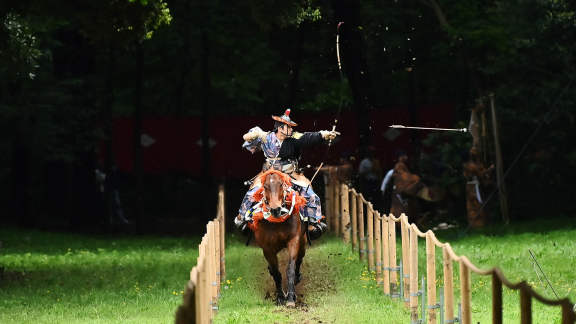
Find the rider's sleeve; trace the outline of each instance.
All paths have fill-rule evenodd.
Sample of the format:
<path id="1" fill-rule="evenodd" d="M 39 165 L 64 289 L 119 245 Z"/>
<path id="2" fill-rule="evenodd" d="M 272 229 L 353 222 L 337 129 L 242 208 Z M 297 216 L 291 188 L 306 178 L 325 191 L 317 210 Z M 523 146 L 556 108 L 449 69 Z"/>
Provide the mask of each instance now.
<path id="1" fill-rule="evenodd" d="M 251 141 L 244 141 L 243 145 L 241 146 L 252 153 L 254 153 L 260 150 L 261 150 L 262 140 L 262 139 L 258 137 Z M 261 131 L 263 130 L 259 127 L 257 126 L 251 129 L 250 129 L 248 133 L 255 131 Z"/>
<path id="2" fill-rule="evenodd" d="M 322 144 L 324 141 L 320 133 L 318 132 L 304 132 L 298 139 L 297 137 L 298 144 L 302 147 L 312 146 L 315 145 Z"/>

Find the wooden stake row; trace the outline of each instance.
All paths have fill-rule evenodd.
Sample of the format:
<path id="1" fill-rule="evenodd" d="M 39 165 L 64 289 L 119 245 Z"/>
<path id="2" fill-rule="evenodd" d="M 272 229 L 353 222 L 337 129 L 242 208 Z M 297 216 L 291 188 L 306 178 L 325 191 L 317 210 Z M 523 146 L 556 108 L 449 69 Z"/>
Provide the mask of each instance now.
<path id="1" fill-rule="evenodd" d="M 211 323 L 215 312 L 218 308 L 218 300 L 220 296 L 220 284 L 225 278 L 225 199 L 223 186 L 220 186 L 218 197 L 217 214 L 216 218 L 208 223 L 206 227 L 206 233 L 203 237 L 199 247 L 199 252 L 196 264 L 192 269 L 190 273 L 190 279 L 186 286 L 183 298 L 183 304 L 177 309 L 175 322 L 179 324 L 190 323 Z"/>
<path id="2" fill-rule="evenodd" d="M 421 232 L 415 224 L 410 224 L 405 213 L 396 218 L 393 214 L 381 216 L 363 196 L 344 184 L 332 180 L 326 184 L 326 202 L 328 227 L 359 253 L 359 261 L 367 263 L 368 268 L 375 276 L 385 295 L 401 299 L 410 310 L 412 323 L 419 322 L 424 316 L 429 324 L 453 322 L 458 321 L 464 324 L 472 324 L 471 311 L 471 283 L 470 272 L 492 276 L 492 284 L 493 302 L 492 307 L 493 323 L 502 323 L 502 285 L 520 291 L 521 323 L 531 323 L 531 299 L 535 298 L 548 305 L 559 305 L 562 309 L 562 324 L 575 323 L 576 319 L 572 304 L 567 298 L 556 300 L 549 300 L 539 295 L 525 282 L 513 284 L 508 281 L 497 267 L 487 270 L 480 270 L 464 256 L 456 256 L 449 243 L 440 242 L 432 231 Z M 443 296 L 443 306 L 437 303 L 437 293 L 436 247 L 442 248 Z M 425 282 L 419 286 L 418 238 L 424 238 L 426 255 Z M 460 296 L 461 314 L 455 314 L 454 278 L 453 262 L 459 263 Z M 396 232 L 399 223 L 401 238 L 401 260 L 397 260 Z M 419 315 L 419 305 L 425 293 L 426 304 Z"/>

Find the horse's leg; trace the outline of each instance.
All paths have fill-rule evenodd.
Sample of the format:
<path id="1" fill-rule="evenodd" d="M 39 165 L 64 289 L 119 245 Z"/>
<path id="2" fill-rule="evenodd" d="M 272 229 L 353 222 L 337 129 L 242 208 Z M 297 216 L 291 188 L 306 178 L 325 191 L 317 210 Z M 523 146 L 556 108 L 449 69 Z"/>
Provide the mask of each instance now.
<path id="1" fill-rule="evenodd" d="M 280 305 L 284 304 L 285 300 L 284 295 L 282 288 L 282 277 L 280 272 L 278 268 L 278 260 L 277 255 L 275 252 L 268 249 L 263 250 L 265 257 L 268 262 L 268 269 L 270 274 L 273 278 L 275 283 L 276 289 L 276 303 Z"/>
<path id="2" fill-rule="evenodd" d="M 295 276 L 296 276 L 295 281 L 296 286 L 301 281 L 302 277 L 300 269 L 306 250 L 306 243 L 301 243 L 303 244 L 300 244 L 298 253 L 296 261 L 296 265 Z"/>
<path id="3" fill-rule="evenodd" d="M 295 291 L 296 277 L 297 262 L 300 250 L 300 245 L 306 242 L 301 242 L 300 237 L 296 237 L 289 242 L 288 247 L 289 257 L 289 261 L 286 272 L 287 280 L 287 286 L 286 307 L 295 307 L 296 297 Z"/>

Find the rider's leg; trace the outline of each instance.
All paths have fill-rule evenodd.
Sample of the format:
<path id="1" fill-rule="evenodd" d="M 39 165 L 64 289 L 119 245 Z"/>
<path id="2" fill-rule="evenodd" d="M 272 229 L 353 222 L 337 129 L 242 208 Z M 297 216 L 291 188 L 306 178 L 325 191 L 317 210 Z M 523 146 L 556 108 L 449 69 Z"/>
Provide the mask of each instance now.
<path id="1" fill-rule="evenodd" d="M 319 237 L 326 229 L 326 225 L 321 221 L 322 217 L 321 205 L 321 201 L 317 194 L 313 190 L 311 186 L 306 187 L 301 189 L 301 195 L 307 199 L 307 204 L 302 208 L 302 212 L 303 216 L 308 218 L 311 225 L 310 231 L 311 239 L 315 239 Z"/>
<path id="2" fill-rule="evenodd" d="M 243 199 L 239 209 L 238 211 L 238 215 L 234 220 L 236 227 L 243 230 L 248 220 L 246 219 L 246 215 L 249 210 L 254 203 L 251 199 L 251 198 L 255 191 L 257 191 L 259 187 L 255 186 L 248 190 Z"/>

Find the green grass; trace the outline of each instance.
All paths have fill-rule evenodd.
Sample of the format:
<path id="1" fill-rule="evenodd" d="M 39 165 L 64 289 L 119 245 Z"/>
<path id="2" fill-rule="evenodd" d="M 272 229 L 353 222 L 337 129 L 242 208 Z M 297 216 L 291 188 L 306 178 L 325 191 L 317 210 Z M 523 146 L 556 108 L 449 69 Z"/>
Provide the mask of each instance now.
<path id="1" fill-rule="evenodd" d="M 227 277 L 229 281 L 225 284 L 220 302 L 220 310 L 215 318 L 215 323 L 373 323 L 381 322 L 392 323 L 406 323 L 410 315 L 392 299 L 385 298 L 373 279 L 366 272 L 365 266 L 357 261 L 357 255 L 350 248 L 343 245 L 338 238 L 327 236 L 307 250 L 302 272 L 305 280 L 295 289 L 303 304 L 299 303 L 295 309 L 276 306 L 271 298 L 267 298 L 268 293 L 273 296 L 273 282 L 267 270 L 267 265 L 260 249 L 252 246 L 246 247 L 241 240 L 230 239 L 227 248 Z M 279 253 L 280 258 L 287 259 L 286 253 Z M 284 277 L 285 267 L 281 269 Z"/>
<path id="2" fill-rule="evenodd" d="M 576 302 L 576 233 L 576 227 L 571 220 L 557 220 L 553 219 L 533 221 L 506 227 L 493 227 L 467 236 L 459 239 L 448 234 L 440 240 L 450 242 L 457 255 L 465 255 L 482 270 L 498 266 L 509 280 L 514 283 L 525 280 L 540 294 L 550 299 L 557 299 L 551 288 L 547 287 L 544 278 L 539 279 L 533 262 L 528 250 L 532 250 L 535 254 L 537 260 L 560 298 L 568 297 L 572 303 Z M 491 323 L 491 277 L 472 274 L 472 323 Z M 559 307 L 546 306 L 534 299 L 532 303 L 533 307 L 533 323 L 560 323 L 561 311 Z M 519 293 L 503 287 L 504 305 L 504 322 L 516 322 L 520 319 Z M 438 268 L 438 274 L 441 279 L 441 268 Z M 424 245 L 420 245 L 420 251 L 424 251 Z M 420 259 L 419 264 L 423 265 L 424 259 Z M 425 267 L 420 267 L 419 271 L 423 271 Z M 458 278 L 456 269 L 454 278 Z"/>
<path id="3" fill-rule="evenodd" d="M 198 238 L 126 237 L 111 237 L 10 230 L 0 230 L 3 247 L 0 251 L 0 265 L 5 268 L 4 278 L 0 283 L 0 323 L 172 323 L 176 309 L 182 302 L 182 290 L 188 278 L 190 269 L 196 262 Z M 327 235 L 308 249 L 303 268 L 304 281 L 297 287 L 300 302 L 294 310 L 276 306 L 268 295 L 273 293 L 273 285 L 260 249 L 244 246 L 243 238 L 229 234 L 227 238 L 227 281 L 223 285 L 219 311 L 215 318 L 215 323 L 410 323 L 410 315 L 401 303 L 384 295 L 355 253 L 337 238 Z M 572 223 L 543 220 L 504 228 L 493 228 L 459 237 L 457 232 L 437 232 L 440 239 L 451 244 L 458 255 L 467 255 L 480 269 L 498 265 L 512 282 L 525 279 L 546 297 L 555 298 L 551 290 L 536 275 L 527 249 L 532 249 L 560 297 L 567 297 L 576 302 L 576 228 Z M 472 323 L 491 323 L 490 278 L 472 275 Z M 560 323 L 560 308 L 545 306 L 534 300 L 533 305 L 533 323 Z M 504 323 L 519 322 L 519 294 L 504 288 Z M 423 240 L 420 247 L 420 275 L 425 271 Z M 442 268 L 438 262 L 437 273 L 441 284 Z M 458 287 L 458 267 L 455 266 L 455 283 Z M 441 254 L 439 248 L 436 253 L 439 260 Z"/>
<path id="4" fill-rule="evenodd" d="M 0 323 L 173 323 L 175 310 L 182 301 L 182 290 L 189 277 L 190 268 L 196 263 L 198 239 L 146 237 L 104 237 L 11 230 L 0 230 L 0 241 L 4 242 L 0 253 L 0 265 L 5 268 L 4 278 L 0 283 Z"/>
<path id="5" fill-rule="evenodd" d="M 308 250 L 303 271 L 309 282 L 297 287 L 297 293 L 303 293 L 304 304 L 292 310 L 275 306 L 272 300 L 265 296 L 273 293 L 272 281 L 266 269 L 266 264 L 260 250 L 255 247 L 246 247 L 237 239 L 229 240 L 227 251 L 228 282 L 223 290 L 219 312 L 215 319 L 215 323 L 297 323 L 301 322 L 320 323 L 410 323 L 410 315 L 404 306 L 384 295 L 367 272 L 365 266 L 357 260 L 357 255 L 335 237 L 328 237 Z M 574 303 L 576 295 L 576 227 L 569 222 L 561 223 L 539 221 L 501 228 L 494 228 L 460 237 L 453 232 L 437 232 L 443 242 L 450 242 L 457 255 L 467 255 L 472 262 L 481 268 L 490 268 L 497 265 L 512 282 L 526 280 L 541 294 L 548 298 L 555 299 L 551 289 L 538 279 L 527 249 L 534 251 L 539 262 L 560 297 L 569 297 Z M 472 275 L 472 323 L 491 323 L 491 278 Z M 560 323 L 560 308 L 547 306 L 533 300 L 533 323 Z M 504 288 L 504 323 L 518 322 L 520 317 L 519 298 L 517 292 Z M 425 273 L 425 250 L 424 241 L 420 240 L 419 276 Z M 437 249 L 437 278 L 442 284 L 441 250 Z M 457 296 L 459 284 L 458 267 L 455 263 L 454 277 Z"/>

